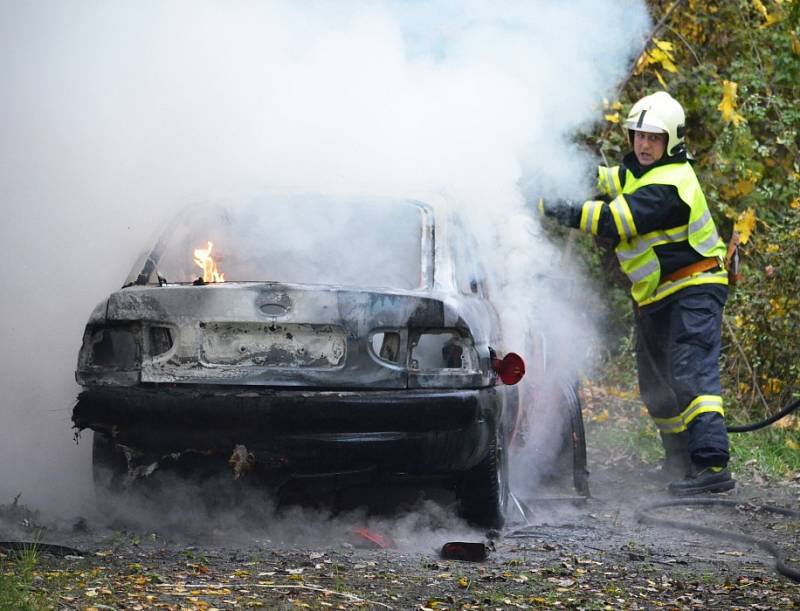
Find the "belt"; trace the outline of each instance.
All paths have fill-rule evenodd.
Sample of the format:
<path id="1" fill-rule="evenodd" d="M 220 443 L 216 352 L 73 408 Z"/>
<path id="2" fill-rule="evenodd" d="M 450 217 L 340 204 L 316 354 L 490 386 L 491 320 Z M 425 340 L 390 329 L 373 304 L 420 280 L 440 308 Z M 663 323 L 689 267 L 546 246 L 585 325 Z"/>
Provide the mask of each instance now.
<path id="1" fill-rule="evenodd" d="M 705 258 L 694 263 L 678 269 L 662 278 L 661 283 L 669 282 L 673 282 L 689 276 L 716 268 L 720 268 L 720 261 L 716 258 Z"/>

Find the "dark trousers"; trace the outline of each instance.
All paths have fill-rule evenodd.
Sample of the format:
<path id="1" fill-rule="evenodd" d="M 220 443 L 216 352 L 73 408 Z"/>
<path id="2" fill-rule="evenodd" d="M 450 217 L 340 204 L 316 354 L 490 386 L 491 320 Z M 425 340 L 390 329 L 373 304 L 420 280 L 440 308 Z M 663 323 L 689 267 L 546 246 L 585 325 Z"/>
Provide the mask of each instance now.
<path id="1" fill-rule="evenodd" d="M 636 309 L 636 350 L 640 390 L 644 403 L 659 427 L 666 451 L 687 446 L 692 462 L 700 466 L 726 466 L 729 459 L 728 437 L 723 417 L 717 412 L 702 412 L 696 415 L 686 415 L 691 405 L 704 396 L 717 396 L 721 407 L 721 389 L 719 369 L 722 313 L 725 299 L 712 292 L 689 292 L 684 295 L 678 294 L 667 303 Z M 683 415 L 690 419 L 685 426 L 674 425 L 670 428 L 662 423 L 666 419 L 675 419 Z"/>

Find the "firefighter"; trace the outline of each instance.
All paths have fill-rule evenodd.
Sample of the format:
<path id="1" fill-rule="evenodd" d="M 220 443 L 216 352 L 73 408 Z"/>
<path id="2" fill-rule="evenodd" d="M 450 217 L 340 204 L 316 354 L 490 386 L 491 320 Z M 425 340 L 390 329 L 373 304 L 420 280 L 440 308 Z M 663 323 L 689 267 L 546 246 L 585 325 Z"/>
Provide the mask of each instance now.
<path id="1" fill-rule="evenodd" d="M 727 248 L 717 231 L 700 184 L 688 160 L 684 139 L 685 115 L 681 104 L 664 91 L 646 96 L 635 103 L 625 121 L 632 150 L 617 167 L 598 167 L 597 187 L 603 196 L 580 204 L 565 200 L 539 200 L 540 212 L 564 225 L 612 240 L 620 266 L 630 280 L 636 327 L 636 355 L 641 396 L 659 431 L 666 457 L 660 472 L 669 480 L 669 492 L 678 496 L 731 490 L 736 485 L 728 470 L 729 448 L 723 409 L 719 369 L 722 312 L 728 293 L 728 276 L 724 267 Z"/>

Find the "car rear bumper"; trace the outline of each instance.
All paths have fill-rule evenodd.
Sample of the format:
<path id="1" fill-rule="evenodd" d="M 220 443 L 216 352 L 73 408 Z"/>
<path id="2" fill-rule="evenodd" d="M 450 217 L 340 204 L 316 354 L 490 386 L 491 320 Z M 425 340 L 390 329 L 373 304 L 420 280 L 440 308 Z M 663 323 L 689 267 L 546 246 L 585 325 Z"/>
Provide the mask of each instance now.
<path id="1" fill-rule="evenodd" d="M 114 434 L 116 441 L 140 452 L 142 461 L 177 452 L 213 453 L 228 457 L 236 445 L 244 445 L 260 467 L 303 473 L 317 473 L 347 469 L 374 469 L 385 472 L 433 475 L 465 471 L 478 463 L 486 453 L 495 421 L 503 417 L 508 387 L 463 390 L 327 391 L 239 388 L 159 387 L 97 388 L 82 391 L 72 415 L 75 426 Z"/>

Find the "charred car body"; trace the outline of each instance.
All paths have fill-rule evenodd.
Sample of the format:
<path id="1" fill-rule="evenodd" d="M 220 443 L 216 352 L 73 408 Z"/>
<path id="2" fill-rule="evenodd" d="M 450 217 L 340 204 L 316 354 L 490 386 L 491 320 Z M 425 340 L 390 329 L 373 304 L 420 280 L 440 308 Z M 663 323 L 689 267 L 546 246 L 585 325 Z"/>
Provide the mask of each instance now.
<path id="1" fill-rule="evenodd" d="M 95 481 L 109 487 L 144 476 L 188 454 L 230 458 L 237 478 L 251 469 L 269 474 L 276 486 L 299 477 L 348 480 L 346 476 L 434 478 L 455 488 L 462 516 L 478 524 L 500 526 L 508 499 L 507 447 L 519 415 L 519 397 L 513 385 L 525 370 L 515 354 L 503 359 L 500 325 L 466 235 L 439 221 L 430 205 L 411 201 L 330 201 L 312 196 L 256 201 L 246 207 L 208 206 L 183 212 L 136 265 L 124 286 L 96 307 L 87 323 L 75 376 L 82 389 L 73 414 L 75 427 L 94 429 Z"/>

